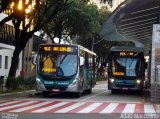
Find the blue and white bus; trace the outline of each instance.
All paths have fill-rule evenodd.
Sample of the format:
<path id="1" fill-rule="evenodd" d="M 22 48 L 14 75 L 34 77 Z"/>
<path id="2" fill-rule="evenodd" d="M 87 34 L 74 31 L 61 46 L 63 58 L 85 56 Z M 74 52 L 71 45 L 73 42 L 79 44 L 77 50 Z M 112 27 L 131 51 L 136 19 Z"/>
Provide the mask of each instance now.
<path id="1" fill-rule="evenodd" d="M 38 91 L 42 91 L 44 96 L 48 96 L 51 93 L 69 92 L 73 92 L 77 95 L 76 96 L 80 97 L 82 92 L 85 91 L 89 93 L 93 92 L 92 91 L 92 87 L 96 84 L 95 76 L 95 72 L 96 68 L 95 64 L 96 54 L 83 47 L 79 45 L 63 44 L 41 44 L 38 51 L 36 63 L 36 75 L 37 89 Z"/>
<path id="2" fill-rule="evenodd" d="M 145 64 L 144 53 L 142 48 L 134 47 L 130 47 L 116 46 L 118 47 L 113 47 L 111 48 L 108 63 L 108 89 L 111 90 L 112 93 L 116 93 L 118 89 L 133 90 L 138 90 L 143 91 L 144 82 L 145 78 Z"/>

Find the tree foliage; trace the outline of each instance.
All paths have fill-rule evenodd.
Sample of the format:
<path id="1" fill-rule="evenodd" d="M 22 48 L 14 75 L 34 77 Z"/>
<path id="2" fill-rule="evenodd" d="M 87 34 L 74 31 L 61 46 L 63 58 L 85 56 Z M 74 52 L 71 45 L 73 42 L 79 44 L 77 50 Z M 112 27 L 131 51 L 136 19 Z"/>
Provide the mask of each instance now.
<path id="1" fill-rule="evenodd" d="M 44 26 L 44 31 L 48 33 L 48 34 L 52 40 L 56 37 L 58 37 L 60 40 L 62 37 L 66 40 L 67 38 L 65 37 L 68 37 L 72 39 L 76 36 L 84 37 L 87 38 L 91 36 L 99 30 L 100 26 L 99 19 L 100 19 L 98 10 L 97 6 L 93 4 L 89 4 L 85 1 L 83 1 L 75 0 L 66 11 L 62 12 L 55 17 L 45 28 Z"/>
<path id="2" fill-rule="evenodd" d="M 47 24 L 58 14 L 62 11 L 65 11 L 71 3 L 69 0 L 25 0 L 2 0 L 2 7 L 0 8 L 0 12 L 7 11 L 8 11 L 8 16 L 1 21 L 0 22 L 0 26 L 2 26 L 8 21 L 12 21 L 13 25 L 15 29 L 15 49 L 14 51 L 10 69 L 9 76 L 14 77 L 16 73 L 16 70 L 14 69 L 17 69 L 19 56 L 20 53 L 24 48 L 26 44 L 36 31 L 40 30 L 43 26 Z M 30 11 L 30 12 L 25 11 L 27 10 Z"/>
<path id="3" fill-rule="evenodd" d="M 80 44 L 86 47 L 91 50 L 93 45 L 93 50 L 97 55 L 98 56 L 96 65 L 99 66 L 100 66 L 100 68 L 97 73 L 99 75 L 103 74 L 102 73 L 103 68 L 106 64 L 106 62 L 108 58 L 109 52 L 112 46 L 133 46 L 135 45 L 131 42 L 129 42 L 123 41 L 125 42 L 111 41 L 104 40 L 99 36 L 99 32 L 98 32 L 94 34 L 93 35 L 93 36 L 87 39 L 85 39 L 81 38 L 80 41 L 81 41 Z M 104 24 L 110 15 L 111 13 L 108 9 L 107 7 L 101 7 L 103 8 L 99 9 L 99 13 L 100 19 L 99 19 L 100 21 L 99 22 L 101 26 Z"/>
<path id="4" fill-rule="evenodd" d="M 7 22 L 11 20 L 15 29 L 15 39 L 14 37 L 15 44 L 15 48 L 12 59 L 11 66 L 9 73 L 9 76 L 14 77 L 16 73 L 16 70 L 18 65 L 19 55 L 26 45 L 26 44 L 36 31 L 38 31 L 43 27 L 44 29 L 44 26 L 49 29 L 45 30 L 48 31 L 53 30 L 54 35 L 60 37 L 61 37 L 63 33 L 65 37 L 68 33 L 70 35 L 68 36 L 73 36 L 78 35 L 83 37 L 85 36 L 89 37 L 93 34 L 99 30 L 100 26 L 98 20 L 99 18 L 96 6 L 91 4 L 85 4 L 89 1 L 87 0 L 1 0 L 1 4 L 0 13 L 6 11 L 8 11 L 8 16 L 1 21 L 0 22 L 0 26 L 2 26 Z M 102 2 L 108 2 L 111 6 L 112 0 L 102 0 Z M 54 28 L 49 28 L 49 26 L 52 26 L 53 24 Z M 28 10 L 29 12 L 26 11 Z"/>

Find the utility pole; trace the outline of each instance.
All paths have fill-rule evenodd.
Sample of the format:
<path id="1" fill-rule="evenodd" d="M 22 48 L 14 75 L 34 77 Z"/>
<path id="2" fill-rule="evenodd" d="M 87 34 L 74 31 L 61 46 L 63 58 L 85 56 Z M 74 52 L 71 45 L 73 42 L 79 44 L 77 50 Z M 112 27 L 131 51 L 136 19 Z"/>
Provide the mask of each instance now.
<path id="1" fill-rule="evenodd" d="M 100 42 L 104 40 L 105 39 L 102 39 L 96 42 L 93 41 L 95 40 L 93 35 L 92 44 L 92 51 L 94 51 L 94 45 L 99 43 Z"/>

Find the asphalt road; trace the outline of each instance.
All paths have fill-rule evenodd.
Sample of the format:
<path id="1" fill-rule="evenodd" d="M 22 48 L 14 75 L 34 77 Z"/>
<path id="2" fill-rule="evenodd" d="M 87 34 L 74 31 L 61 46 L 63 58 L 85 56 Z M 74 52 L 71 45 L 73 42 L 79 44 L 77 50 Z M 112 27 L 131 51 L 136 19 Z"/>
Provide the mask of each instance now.
<path id="1" fill-rule="evenodd" d="M 48 97 L 43 97 L 41 94 L 35 95 L 35 91 L 28 92 L 24 93 L 9 95 L 4 96 L 0 96 L 0 100 L 8 99 L 19 100 L 27 100 L 46 101 L 57 101 L 57 100 L 61 101 L 65 101 L 88 102 L 93 102 L 97 103 L 101 102 L 120 103 L 132 103 L 149 104 L 150 102 L 149 95 L 148 91 L 145 91 L 144 95 L 134 91 L 123 91 L 117 94 L 110 94 L 112 93 L 108 90 L 107 89 L 107 83 L 103 82 L 99 83 L 93 88 L 93 90 L 92 94 L 82 94 L 82 97 L 78 98 L 74 96 L 74 94 L 65 93 L 61 94 L 53 94 Z M 46 114 L 38 114 L 16 113 L 12 113 L 9 112 L 5 113 L 1 113 L 0 119 L 6 119 L 3 115 L 8 115 L 15 116 L 11 114 L 14 114 L 18 117 L 12 118 L 13 119 L 126 119 L 124 118 L 128 119 L 129 118 L 125 116 L 127 115 L 117 114 L 48 114 L 50 113 Z M 133 114 L 129 116 L 133 119 L 135 118 Z M 141 118 L 147 119 L 143 114 Z M 11 118 L 8 118 L 7 118 L 7 119 L 12 119 Z M 137 119 L 139 118 L 137 117 L 136 117 Z"/>
<path id="2" fill-rule="evenodd" d="M 103 83 L 99 83 L 93 88 L 92 93 L 93 94 L 81 94 L 83 95 L 79 98 L 75 97 L 75 95 L 70 93 L 54 94 L 52 94 L 48 97 L 43 97 L 43 95 L 39 94 L 39 93 L 35 95 L 35 91 L 28 92 L 24 93 L 10 95 L 2 96 L 1 95 L 0 99 L 19 99 L 43 100 L 53 100 L 70 101 L 82 101 L 105 102 L 117 102 L 124 103 L 122 102 L 133 103 L 150 103 L 149 94 L 146 90 L 143 95 L 137 92 L 133 91 L 122 91 L 116 94 L 110 94 L 112 93 L 108 90 L 107 89 L 107 83 L 105 82 L 101 82 Z"/>
<path id="3" fill-rule="evenodd" d="M 121 116 L 121 114 L 100 114 L 102 115 L 96 114 L 9 114 L 13 116 L 12 117 L 10 116 L 7 117 L 7 115 L 6 118 L 4 117 L 6 116 L 3 116 L 8 114 L 0 113 L 0 119 L 119 119 L 124 119 Z"/>

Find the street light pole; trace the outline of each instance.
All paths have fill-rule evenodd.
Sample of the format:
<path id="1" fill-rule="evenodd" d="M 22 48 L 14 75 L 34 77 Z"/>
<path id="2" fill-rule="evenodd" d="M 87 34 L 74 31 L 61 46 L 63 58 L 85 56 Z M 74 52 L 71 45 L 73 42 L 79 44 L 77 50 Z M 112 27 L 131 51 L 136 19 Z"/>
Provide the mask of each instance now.
<path id="1" fill-rule="evenodd" d="M 96 42 L 94 42 L 94 37 L 93 35 L 92 44 L 92 52 L 94 49 L 94 45 L 97 44 L 103 40 L 105 39 L 102 39 Z"/>

